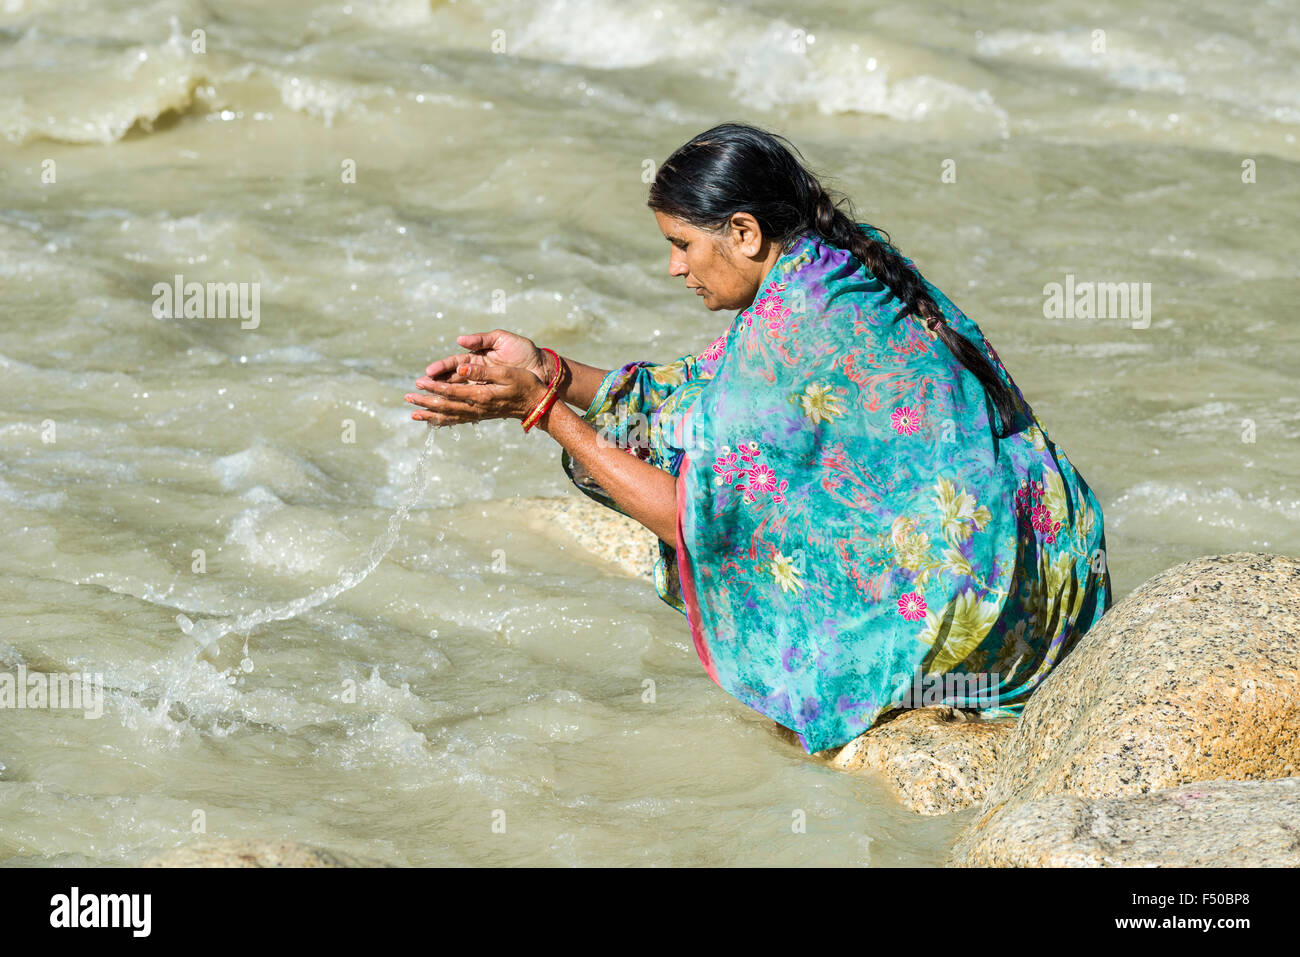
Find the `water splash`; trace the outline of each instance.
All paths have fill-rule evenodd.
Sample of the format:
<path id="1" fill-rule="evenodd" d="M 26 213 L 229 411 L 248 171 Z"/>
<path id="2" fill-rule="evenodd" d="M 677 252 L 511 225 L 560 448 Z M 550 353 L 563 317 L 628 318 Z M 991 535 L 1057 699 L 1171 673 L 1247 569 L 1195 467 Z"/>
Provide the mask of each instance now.
<path id="1" fill-rule="evenodd" d="M 176 622 L 184 633 L 197 641 L 196 658 L 227 634 L 237 632 L 245 634 L 266 622 L 291 619 L 336 597 L 360 584 L 375 570 L 394 545 L 401 527 L 413 506 L 422 498 L 429 480 L 435 442 L 435 427 L 430 425 L 423 450 L 405 498 L 390 515 L 387 528 L 358 560 L 340 572 L 339 578 L 334 583 L 319 588 L 305 596 L 227 618 L 213 618 L 195 622 L 183 613 L 176 615 Z M 452 439 L 459 440 L 458 430 L 452 429 Z M 247 660 L 247 642 L 244 655 Z"/>

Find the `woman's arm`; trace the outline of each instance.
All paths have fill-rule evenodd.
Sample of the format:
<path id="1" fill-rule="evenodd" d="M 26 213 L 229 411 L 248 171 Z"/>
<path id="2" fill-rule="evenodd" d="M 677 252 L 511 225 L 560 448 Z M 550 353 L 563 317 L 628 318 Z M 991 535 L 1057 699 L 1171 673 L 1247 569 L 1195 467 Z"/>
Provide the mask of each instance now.
<path id="1" fill-rule="evenodd" d="M 676 548 L 676 478 L 670 473 L 643 461 L 618 446 L 600 444 L 597 431 L 579 415 L 560 403 L 554 403 L 536 424 L 561 445 L 613 499 L 626 514 L 651 530 L 670 547 Z M 591 395 L 585 402 L 590 405 Z"/>
<path id="2" fill-rule="evenodd" d="M 567 371 L 558 394 L 561 399 L 585 412 L 590 405 L 601 383 L 611 370 L 606 370 L 581 363 L 567 357 L 560 356 L 561 363 Z M 553 373 L 553 364 L 547 367 L 543 376 L 538 377 L 548 383 Z M 549 356 L 543 355 L 543 361 L 551 361 Z"/>

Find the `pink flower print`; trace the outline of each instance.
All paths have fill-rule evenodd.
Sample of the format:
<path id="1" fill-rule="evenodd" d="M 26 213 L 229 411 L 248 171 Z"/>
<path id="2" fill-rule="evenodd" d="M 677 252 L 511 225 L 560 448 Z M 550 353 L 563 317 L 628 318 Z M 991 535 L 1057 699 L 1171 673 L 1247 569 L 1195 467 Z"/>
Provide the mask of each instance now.
<path id="1" fill-rule="evenodd" d="M 757 302 L 754 308 L 756 313 L 761 317 L 770 321 L 778 321 L 782 320 L 790 315 L 790 311 L 784 304 L 777 294 L 770 292 Z"/>
<path id="2" fill-rule="evenodd" d="M 723 453 L 718 456 L 713 465 L 713 469 L 718 475 L 717 484 L 731 483 L 737 472 L 742 471 L 742 466 L 738 465 L 736 453 L 725 447 Z"/>
<path id="3" fill-rule="evenodd" d="M 1016 492 L 1017 504 L 1024 508 L 1029 509 L 1036 506 L 1043 493 L 1043 486 L 1041 482 L 1030 483 L 1027 479 L 1022 479 L 1020 486 Z"/>
<path id="4" fill-rule="evenodd" d="M 769 492 L 776 488 L 776 476 L 771 467 L 765 464 L 759 464 L 747 470 L 748 482 L 748 489 L 754 492 Z"/>
<path id="5" fill-rule="evenodd" d="M 1032 527 L 1037 531 L 1044 534 L 1046 543 L 1056 543 L 1056 534 L 1061 528 L 1061 521 L 1054 521 L 1050 509 L 1039 502 L 1043 493 L 1040 483 L 1034 483 L 1017 491 L 1017 505 L 1029 513 Z"/>
<path id="6" fill-rule="evenodd" d="M 719 485 L 732 482 L 741 472 L 748 474 L 753 471 L 752 461 L 760 454 L 759 446 L 753 442 L 743 442 L 738 445 L 738 449 L 735 453 L 728 446 L 724 448 L 713 464 L 713 469 L 719 477 L 715 482 Z M 755 500 L 751 493 L 746 495 L 746 501 L 751 502 Z M 734 487 L 743 490 L 747 487 L 743 482 Z M 771 473 L 771 469 L 765 465 L 757 467 Z"/>
<path id="7" fill-rule="evenodd" d="M 722 355 L 725 350 L 728 337 L 724 334 L 716 339 L 702 352 L 696 357 L 700 361 L 709 361 L 717 358 Z"/>
<path id="8" fill-rule="evenodd" d="M 770 292 L 757 302 L 754 308 L 755 312 L 766 321 L 768 332 L 775 333 L 785 329 L 785 319 L 791 315 L 791 311 L 776 293 Z"/>
<path id="9" fill-rule="evenodd" d="M 1051 532 L 1052 517 L 1050 511 L 1046 506 L 1040 505 L 1034 505 L 1031 511 L 1031 524 L 1037 530 L 1043 532 Z"/>
<path id="10" fill-rule="evenodd" d="M 893 411 L 891 415 L 891 424 L 899 435 L 912 435 L 919 429 L 920 411 L 907 406 L 901 406 Z"/>
<path id="11" fill-rule="evenodd" d="M 898 600 L 899 613 L 908 621 L 917 621 L 925 616 L 927 609 L 927 604 L 923 596 L 919 593 L 914 591 L 903 595 Z"/>
<path id="12" fill-rule="evenodd" d="M 776 504 L 784 504 L 786 501 L 783 494 L 788 486 L 788 482 L 782 478 L 777 484 L 775 489 L 772 494 L 772 501 Z"/>
<path id="13" fill-rule="evenodd" d="M 743 500 L 748 504 L 752 504 L 757 500 L 758 494 L 767 491 L 772 492 L 772 502 L 776 504 L 782 504 L 786 502 L 783 493 L 789 485 L 786 480 L 776 481 L 773 473 L 768 469 L 770 480 L 766 482 L 767 488 L 754 484 L 752 478 L 748 486 L 743 481 L 733 487 L 744 492 Z M 767 469 L 767 466 L 760 466 L 759 469 Z M 746 474 L 752 476 L 752 472 Z"/>
<path id="14" fill-rule="evenodd" d="M 774 474 L 768 466 L 757 466 L 745 471 L 746 480 L 734 485 L 735 489 L 744 492 L 744 501 L 748 504 L 755 503 L 759 492 L 767 491 L 774 486 Z M 763 484 L 768 484 L 768 488 L 764 488 Z"/>
<path id="15" fill-rule="evenodd" d="M 724 449 L 730 456 L 720 456 L 714 466 L 715 470 L 727 476 L 728 481 L 743 474 L 743 480 L 733 486 L 736 490 L 744 492 L 744 502 L 752 505 L 760 494 L 771 493 L 773 502 L 779 504 L 786 502 L 783 493 L 789 487 L 785 479 L 778 480 L 775 471 L 767 464 L 751 464 L 760 454 L 760 449 L 756 442 L 741 442 L 738 447 L 740 459 L 749 465 L 739 465 L 736 461 L 736 454 Z"/>

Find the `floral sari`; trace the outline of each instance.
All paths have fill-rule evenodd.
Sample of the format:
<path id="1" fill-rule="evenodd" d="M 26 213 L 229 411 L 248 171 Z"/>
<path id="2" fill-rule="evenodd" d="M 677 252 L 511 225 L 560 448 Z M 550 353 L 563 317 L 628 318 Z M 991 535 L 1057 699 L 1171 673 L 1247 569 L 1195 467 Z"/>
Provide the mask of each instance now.
<path id="1" fill-rule="evenodd" d="M 1014 715 L 1077 639 L 1112 605 L 1101 509 L 1082 477 L 1050 438 L 979 328 L 927 280 L 924 285 L 950 326 L 982 350 L 1019 403 L 1008 439 L 995 438 L 996 411 L 980 382 L 891 290 L 849 252 L 806 232 L 774 263 L 756 298 L 706 350 L 663 365 L 637 360 L 607 374 L 585 415 L 603 439 L 676 476 L 677 548 L 660 541 L 654 584 L 660 597 L 685 615 L 707 675 L 739 701 L 794 731 L 809 753 L 845 744 L 894 708 L 939 704 L 975 710 L 985 717 Z M 613 499 L 565 451 L 561 465 L 581 491 L 620 513 Z M 884 243 L 881 233 L 862 223 L 858 227 Z"/>

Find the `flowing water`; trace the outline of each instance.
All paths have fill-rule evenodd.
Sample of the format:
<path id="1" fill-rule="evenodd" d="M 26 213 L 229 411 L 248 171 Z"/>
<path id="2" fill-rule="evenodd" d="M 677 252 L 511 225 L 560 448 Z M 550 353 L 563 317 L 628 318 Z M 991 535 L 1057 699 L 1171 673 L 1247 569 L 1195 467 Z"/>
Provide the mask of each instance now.
<path id="1" fill-rule="evenodd" d="M 1295 2 L 1256 3 L 1224 15 L 1213 2 L 1056 2 L 1047 7 L 1010 3 L 718 2 L 261 2 L 0 0 L 0 571 L 0 671 L 103 675 L 103 717 L 53 707 L 0 712 L 0 861 L 13 865 L 127 864 L 206 835 L 286 837 L 401 864 L 938 864 L 968 814 L 927 820 L 901 809 L 876 780 L 821 768 L 710 683 L 694 655 L 684 619 L 636 581 L 527 526 L 506 503 L 517 495 L 573 495 L 552 439 L 510 421 L 429 433 L 401 399 L 428 362 L 454 351 L 456 334 L 502 326 L 602 368 L 698 351 L 728 326 L 666 275 L 668 248 L 644 205 L 647 171 L 689 136 L 729 118 L 782 131 L 984 329 L 1043 421 L 1102 502 L 1117 599 L 1158 570 L 1201 553 L 1254 550 L 1300 554 L 1300 338 L 1294 318 L 1300 198 L 1300 19 Z M 1136 282 L 1142 305 L 1054 314 L 1044 287 Z M 245 283 L 242 314 L 203 319 L 166 300 L 174 283 Z"/>

